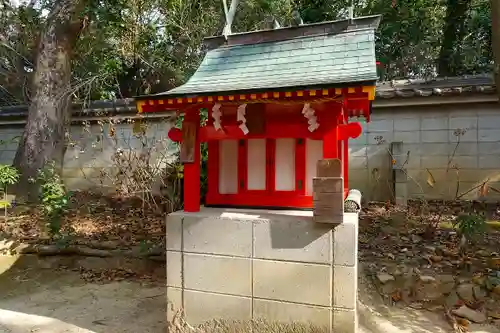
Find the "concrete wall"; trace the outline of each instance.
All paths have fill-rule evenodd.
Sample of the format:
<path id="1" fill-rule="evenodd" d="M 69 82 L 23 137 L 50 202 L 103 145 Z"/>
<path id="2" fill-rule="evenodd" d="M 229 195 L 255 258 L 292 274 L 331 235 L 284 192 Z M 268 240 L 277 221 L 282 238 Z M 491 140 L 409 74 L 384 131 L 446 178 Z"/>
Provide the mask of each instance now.
<path id="1" fill-rule="evenodd" d="M 409 106 L 375 107 L 370 124 L 363 124 L 363 133 L 361 137 L 350 141 L 350 187 L 361 189 L 366 200 L 387 200 L 393 197 L 391 178 L 391 161 L 388 151 L 391 142 L 403 141 L 403 150 L 409 151 L 410 155 L 406 168 L 409 178 L 407 189 L 410 197 L 442 198 L 453 198 L 457 191 L 457 170 L 446 170 L 456 145 L 457 137 L 453 132 L 458 129 L 467 129 L 466 133 L 460 137 L 460 141 L 450 165 L 458 165 L 459 193 L 466 192 L 489 178 L 492 186 L 500 190 L 500 117 L 498 104 L 477 103 L 470 104 L 440 105 L 436 104 L 423 107 Z M 115 125 L 115 136 L 111 137 L 109 119 L 103 119 L 104 125 L 95 124 L 86 127 L 81 121 L 77 120 L 72 128 L 71 134 L 75 146 L 69 148 L 66 157 L 65 179 L 70 189 L 82 189 L 104 185 L 105 189 L 113 189 L 116 183 L 117 164 L 112 158 L 116 151 L 120 149 L 133 151 L 136 157 L 143 151 L 152 151 L 151 165 L 162 166 L 174 150 L 166 135 L 171 125 L 165 120 L 148 120 L 146 149 L 142 147 L 145 140 L 134 136 L 133 124 L 125 121 Z M 22 126 L 15 127 L 5 122 L 0 127 L 0 163 L 11 163 L 17 147 L 17 138 L 22 134 Z M 469 199 L 477 197 L 477 190 L 473 190 L 463 197 Z M 500 199 L 499 194 L 491 190 L 489 194 L 490 199 Z M 428 185 L 429 171 L 435 181 L 432 187 Z"/>
<path id="2" fill-rule="evenodd" d="M 358 214 L 346 214 L 343 224 L 334 229 L 329 225 L 314 224 L 310 212 L 296 211 L 274 211 L 204 208 L 198 213 L 174 212 L 167 217 L 167 281 L 168 315 L 171 319 L 176 310 L 183 308 L 188 322 L 194 326 L 213 319 L 249 321 L 253 319 L 261 319 L 271 322 L 296 322 L 311 323 L 327 332 L 333 327 L 336 333 L 354 333 L 356 328 L 357 259 Z"/>
<path id="3" fill-rule="evenodd" d="M 151 154 L 148 164 L 153 168 L 152 172 L 159 172 L 166 162 L 170 160 L 174 149 L 172 144 L 167 135 L 171 125 L 167 119 L 155 119 L 148 121 L 145 127 L 146 135 L 135 135 L 134 130 L 134 123 L 130 120 L 123 120 L 112 118 L 92 122 L 82 121 L 75 121 L 71 128 L 71 144 L 68 148 L 65 158 L 64 180 L 69 189 L 86 189 L 99 187 L 105 190 L 114 190 L 117 183 L 117 173 L 124 170 L 133 171 L 130 166 L 136 164 L 142 153 Z M 0 164 L 11 164 L 14 158 L 23 127 L 19 125 L 11 125 L 7 122 L 0 126 Z M 125 154 L 126 158 L 120 162 L 117 158 L 117 153 Z M 110 120 L 115 123 L 110 126 Z"/>
<path id="4" fill-rule="evenodd" d="M 403 150 L 410 153 L 406 167 L 409 178 L 407 185 L 409 197 L 444 198 L 452 199 L 457 191 L 457 171 L 453 168 L 454 164 L 458 167 L 459 193 L 464 193 L 489 179 L 493 187 L 500 189 L 500 108 L 497 103 L 477 104 L 435 105 L 422 107 L 405 107 L 375 108 L 370 123 L 363 125 L 363 134 L 360 138 L 350 141 L 350 187 L 361 189 L 366 199 L 373 200 L 386 200 L 391 198 L 391 160 L 388 151 L 391 142 L 403 141 Z M 475 189 L 463 197 L 468 199 L 476 198 L 478 191 Z M 465 134 L 458 137 L 453 133 L 459 129 L 466 130 Z M 498 199 L 498 193 L 491 191 L 488 196 L 491 199 Z M 446 171 L 451 158 L 452 169 Z M 431 173 L 435 182 L 429 179 Z M 457 139 L 461 141 L 457 147 Z M 432 185 L 428 185 L 428 179 Z"/>

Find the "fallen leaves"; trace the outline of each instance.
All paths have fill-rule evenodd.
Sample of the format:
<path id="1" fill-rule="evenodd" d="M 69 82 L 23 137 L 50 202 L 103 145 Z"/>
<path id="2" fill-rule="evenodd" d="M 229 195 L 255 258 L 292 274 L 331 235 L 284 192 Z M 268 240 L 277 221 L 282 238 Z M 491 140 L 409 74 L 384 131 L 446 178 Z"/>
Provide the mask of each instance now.
<path id="1" fill-rule="evenodd" d="M 88 242 L 95 241 L 101 242 L 112 241 L 117 243 L 124 247 L 138 245 L 144 242 L 163 244 L 165 237 L 165 213 L 144 209 L 142 202 L 139 198 L 125 198 L 101 195 L 88 192 L 75 192 L 71 199 L 71 206 L 64 218 L 62 232 L 72 241 Z M 22 214 L 11 216 L 7 222 L 0 223 L 0 231 L 5 233 L 14 239 L 25 242 L 50 243 L 50 238 L 46 235 L 44 219 L 37 209 L 32 209 L 27 212 L 23 209 Z"/>
<path id="2" fill-rule="evenodd" d="M 132 279 L 143 280 L 151 280 L 153 276 L 145 274 L 141 274 L 131 269 L 116 269 L 94 270 L 80 268 L 79 271 L 82 279 L 87 282 L 94 283 L 107 283 L 115 281 L 120 281 Z"/>

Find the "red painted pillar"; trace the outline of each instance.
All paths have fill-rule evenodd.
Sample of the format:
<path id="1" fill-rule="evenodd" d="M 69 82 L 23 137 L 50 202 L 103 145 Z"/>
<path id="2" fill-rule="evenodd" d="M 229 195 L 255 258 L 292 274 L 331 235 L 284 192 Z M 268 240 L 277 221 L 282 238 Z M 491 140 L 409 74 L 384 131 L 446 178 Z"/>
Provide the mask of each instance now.
<path id="1" fill-rule="evenodd" d="M 349 181 L 348 183 L 349 175 L 349 139 L 347 138 L 340 143 L 343 145 L 343 156 L 342 160 L 343 168 L 344 192 L 344 195 L 346 198 L 349 190 Z M 347 110 L 344 104 L 343 114 L 344 112 L 344 124 L 346 124 L 347 125 L 349 121 L 348 118 Z"/>
<path id="2" fill-rule="evenodd" d="M 335 158 L 340 158 L 338 141 L 339 137 L 338 119 L 337 117 L 335 126 L 333 126 L 331 130 L 324 135 L 323 140 L 323 157 L 324 159 Z"/>
<path id="3" fill-rule="evenodd" d="M 200 125 L 200 118 L 199 111 L 194 111 L 196 112 L 186 114 L 183 122 L 194 122 L 197 128 L 194 149 L 194 163 L 184 163 L 184 212 L 198 212 L 200 209 L 200 172 L 201 168 L 200 151 L 199 129 Z"/>

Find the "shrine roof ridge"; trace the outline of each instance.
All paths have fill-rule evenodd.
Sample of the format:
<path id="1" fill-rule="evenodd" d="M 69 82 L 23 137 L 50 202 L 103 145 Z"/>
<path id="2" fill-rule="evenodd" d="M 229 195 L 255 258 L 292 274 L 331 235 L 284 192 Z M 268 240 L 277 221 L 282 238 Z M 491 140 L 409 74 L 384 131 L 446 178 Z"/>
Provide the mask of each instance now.
<path id="1" fill-rule="evenodd" d="M 136 100 L 156 99 L 164 97 L 172 98 L 245 93 L 257 91 L 274 91 L 278 89 L 288 89 L 292 90 L 318 86 L 331 87 L 366 84 L 374 86 L 377 79 L 377 72 L 375 56 L 375 32 L 380 20 L 380 15 L 360 18 L 255 32 L 230 35 L 226 43 L 224 36 L 206 40 L 211 45 L 198 69 L 185 84 L 160 94 L 148 96 L 138 96 Z"/>
<path id="2" fill-rule="evenodd" d="M 223 46 L 244 45 L 257 45 L 268 42 L 277 42 L 289 40 L 296 38 L 329 34 L 340 34 L 360 30 L 369 29 L 373 30 L 377 29 L 381 19 L 381 14 L 361 17 L 351 19 L 353 20 L 346 19 L 307 24 L 297 26 L 283 27 L 275 29 L 270 29 L 236 33 L 231 34 L 227 36 L 219 36 L 205 37 L 204 44 L 209 50 Z"/>

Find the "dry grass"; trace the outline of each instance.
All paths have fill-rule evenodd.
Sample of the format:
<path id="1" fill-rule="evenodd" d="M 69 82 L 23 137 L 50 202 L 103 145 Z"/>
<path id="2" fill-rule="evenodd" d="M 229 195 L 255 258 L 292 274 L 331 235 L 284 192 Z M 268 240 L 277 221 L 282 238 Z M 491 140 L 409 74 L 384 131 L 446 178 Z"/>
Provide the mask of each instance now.
<path id="1" fill-rule="evenodd" d="M 170 333 L 251 333 L 324 333 L 329 332 L 328 328 L 317 326 L 311 323 L 307 324 L 298 322 L 292 323 L 270 322 L 263 320 L 253 320 L 243 321 L 218 319 L 209 321 L 201 325 L 194 327 L 187 323 L 183 310 L 178 310 L 175 313 L 171 321 L 167 323 L 167 332 Z"/>

